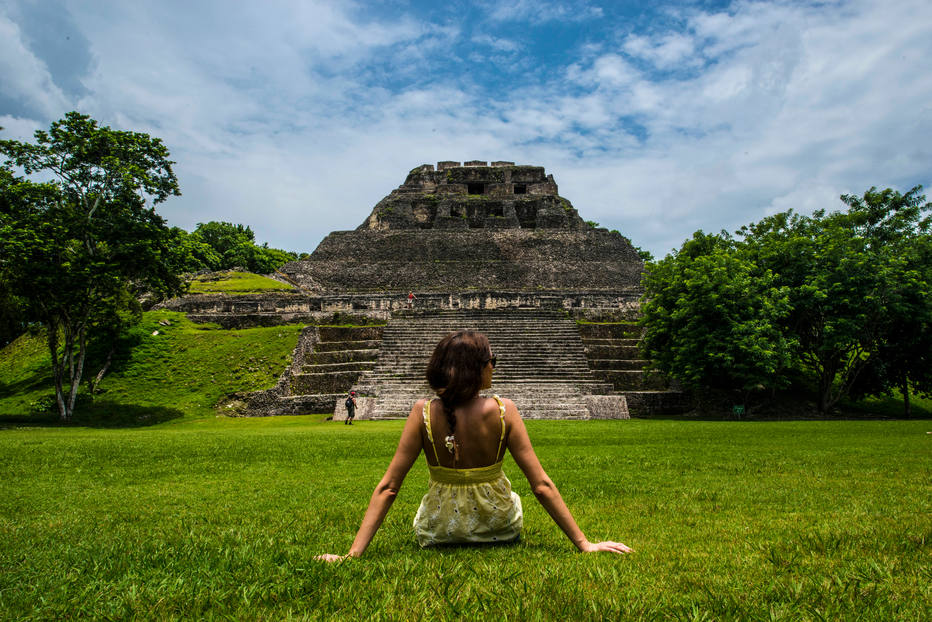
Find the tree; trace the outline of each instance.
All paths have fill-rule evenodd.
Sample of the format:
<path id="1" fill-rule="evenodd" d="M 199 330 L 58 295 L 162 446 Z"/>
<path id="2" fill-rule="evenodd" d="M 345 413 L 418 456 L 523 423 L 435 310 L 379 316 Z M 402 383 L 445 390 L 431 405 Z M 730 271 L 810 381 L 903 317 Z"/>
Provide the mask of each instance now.
<path id="1" fill-rule="evenodd" d="M 24 312 L 25 303 L 21 298 L 11 293 L 7 287 L 0 287 L 0 348 L 8 344 L 25 332 L 27 325 L 27 319 Z"/>
<path id="2" fill-rule="evenodd" d="M 201 241 L 212 249 L 215 256 L 219 258 L 216 269 L 229 269 L 235 267 L 240 267 L 255 273 L 264 274 L 273 272 L 286 262 L 296 259 L 297 254 L 268 247 L 267 243 L 257 247 L 254 234 L 250 227 L 239 224 L 212 221 L 207 223 L 199 223 L 191 235 L 192 239 Z"/>
<path id="3" fill-rule="evenodd" d="M 268 274 L 274 272 L 284 264 L 297 258 L 295 253 L 290 252 L 268 247 L 267 242 L 262 245 L 253 247 L 253 254 L 249 265 L 251 271 L 261 274 Z"/>
<path id="4" fill-rule="evenodd" d="M 176 271 L 180 273 L 192 273 L 204 270 L 215 271 L 221 268 L 222 260 L 215 250 L 200 237 L 177 227 L 172 227 L 171 232 L 174 247 L 176 248 L 179 264 Z"/>
<path id="5" fill-rule="evenodd" d="M 27 319 L 25 313 L 25 301 L 14 293 L 6 284 L 3 278 L 3 259 L 0 255 L 0 347 L 7 345 L 22 334 L 26 330 Z M 0 193 L 0 219 L 13 210 L 13 198 L 8 196 L 4 193 Z M 0 168 L 0 188 L 6 187 L 13 176 L 7 168 Z"/>
<path id="6" fill-rule="evenodd" d="M 246 267 L 250 259 L 249 250 L 254 244 L 255 239 L 253 231 L 247 226 L 225 222 L 210 221 L 206 223 L 198 223 L 192 235 L 199 239 L 211 247 L 220 259 L 220 263 L 223 268 L 230 268 L 235 266 Z"/>
<path id="7" fill-rule="evenodd" d="M 180 194 L 167 149 L 160 140 L 142 133 L 114 130 L 73 111 L 51 125 L 49 132 L 36 131 L 34 143 L 0 140 L 0 152 L 8 157 L 0 179 L 4 210 L 0 217 L 0 279 L 9 290 L 26 301 L 27 316 L 45 326 L 53 368 L 57 403 L 62 420 L 71 419 L 83 374 L 89 334 L 121 312 L 128 312 L 138 296 L 146 291 L 165 296 L 180 292 L 181 284 L 173 269 L 178 263 L 167 226 L 153 208 L 170 196 Z M 11 165 L 17 165 L 28 175 L 39 174 L 53 181 L 37 183 L 15 176 Z"/>
<path id="8" fill-rule="evenodd" d="M 806 217 L 787 210 L 740 229 L 737 241 L 724 232 L 714 237 L 698 232 L 677 252 L 648 266 L 643 303 L 646 353 L 665 371 L 692 387 L 745 388 L 757 381 L 766 386 L 786 386 L 795 370 L 811 378 L 817 391 L 819 412 L 829 412 L 841 399 L 900 390 L 908 414 L 910 392 L 932 393 L 932 246 L 930 218 L 922 215 L 931 208 L 918 186 L 905 194 L 872 188 L 862 196 L 842 195 L 847 211 L 827 213 L 823 210 Z"/>
<path id="9" fill-rule="evenodd" d="M 786 378 L 781 372 L 790 362 L 790 342 L 777 328 L 779 321 L 789 312 L 787 288 L 776 287 L 770 272 L 759 272 L 752 262 L 748 261 L 728 234 L 708 235 L 698 231 L 676 252 L 655 263 L 648 264 L 643 284 L 645 291 L 642 307 L 642 324 L 645 328 L 642 344 L 646 354 L 659 368 L 694 389 L 742 390 L 747 392 L 759 387 L 778 388 L 784 384 Z"/>
<path id="10" fill-rule="evenodd" d="M 888 393 L 894 388 L 899 389 L 903 399 L 905 416 L 911 415 L 910 397 L 911 389 L 926 395 L 932 393 L 932 237 L 929 232 L 931 218 L 921 216 L 932 207 L 921 194 L 921 185 L 904 194 L 888 189 L 881 191 L 871 188 L 862 196 L 844 195 L 840 198 L 848 205 L 852 226 L 867 240 L 871 252 L 883 261 L 891 280 L 884 325 L 878 350 L 870 360 L 862 376 L 852 389 L 856 396 Z"/>
<path id="11" fill-rule="evenodd" d="M 882 360 L 901 350 L 908 334 L 916 334 L 918 300 L 928 299 L 928 287 L 904 258 L 907 248 L 926 225 L 919 221 L 923 207 L 916 187 L 905 196 L 888 189 L 878 193 L 873 187 L 860 199 L 847 195 L 841 197 L 849 206 L 849 211 L 828 213 L 822 210 L 803 217 L 790 211 L 768 217 L 739 231 L 751 260 L 762 270 L 769 270 L 776 278 L 776 285 L 789 288 L 792 311 L 782 322 L 782 333 L 795 339 L 798 365 L 814 377 L 818 393 L 818 410 L 824 413 L 860 386 L 885 387 L 888 367 Z"/>

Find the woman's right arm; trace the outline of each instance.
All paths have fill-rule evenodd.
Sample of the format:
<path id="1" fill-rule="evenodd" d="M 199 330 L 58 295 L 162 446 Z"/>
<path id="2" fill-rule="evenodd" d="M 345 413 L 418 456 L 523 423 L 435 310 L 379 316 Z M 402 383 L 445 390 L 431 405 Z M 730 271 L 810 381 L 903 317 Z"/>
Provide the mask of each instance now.
<path id="1" fill-rule="evenodd" d="M 349 551 L 346 555 L 326 554 L 316 556 L 315 559 L 328 562 L 340 561 L 348 557 L 360 557 L 367 548 L 383 521 L 395 499 L 408 472 L 420 453 L 422 443 L 420 429 L 422 418 L 421 412 L 423 400 L 416 403 L 409 415 L 401 436 L 399 444 L 386 472 L 372 494 L 368 507 Z"/>
<path id="2" fill-rule="evenodd" d="M 565 503 L 559 491 L 542 467 L 531 444 L 524 422 L 513 403 L 509 399 L 506 403 L 506 421 L 510 428 L 507 439 L 507 446 L 515 461 L 526 477 L 535 496 L 556 523 L 577 548 L 581 552 L 593 552 L 602 551 L 618 553 L 628 553 L 634 551 L 623 543 L 607 541 L 595 543 L 590 543 L 579 527 Z"/>

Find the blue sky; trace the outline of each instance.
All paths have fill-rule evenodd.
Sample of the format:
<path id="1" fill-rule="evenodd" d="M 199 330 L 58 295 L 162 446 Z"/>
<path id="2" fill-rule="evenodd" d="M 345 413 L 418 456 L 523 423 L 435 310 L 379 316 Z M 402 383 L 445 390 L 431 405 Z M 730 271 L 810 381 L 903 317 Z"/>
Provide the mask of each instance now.
<path id="1" fill-rule="evenodd" d="M 932 183 L 932 8 L 928 0 L 783 2 L 565 2 L 561 1 L 457 2 L 186 1 L 0 0 L 0 136 L 24 139 L 75 108 L 115 128 L 145 131 L 162 138 L 171 150 L 183 194 L 158 207 L 169 223 L 191 230 L 199 222 L 223 220 L 251 225 L 259 241 L 293 251 L 311 251 L 329 231 L 355 228 L 412 167 L 441 160 L 505 160 L 545 166 L 584 218 L 618 230 L 658 256 L 664 255 L 697 230 L 731 230 L 789 207 L 801 212 L 842 207 L 837 196 L 877 186 L 903 190 Z"/>

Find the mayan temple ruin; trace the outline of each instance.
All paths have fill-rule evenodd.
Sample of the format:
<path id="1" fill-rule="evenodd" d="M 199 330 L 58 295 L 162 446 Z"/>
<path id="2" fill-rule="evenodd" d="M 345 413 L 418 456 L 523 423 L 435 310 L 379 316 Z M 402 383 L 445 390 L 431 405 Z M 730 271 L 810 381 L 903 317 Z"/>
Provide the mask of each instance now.
<path id="1" fill-rule="evenodd" d="M 404 418 L 415 400 L 431 394 L 423 373 L 434 344 L 446 333 L 464 327 L 486 332 L 499 359 L 491 391 L 513 399 L 525 417 L 562 419 L 615 418 L 683 410 L 686 398 L 643 370 L 647 362 L 639 359 L 637 317 L 643 264 L 629 240 L 617 232 L 592 227 L 583 220 L 543 167 L 501 162 L 468 161 L 425 164 L 410 171 L 404 183 L 379 202 L 356 230 L 330 232 L 308 259 L 283 265 L 279 277 L 295 286 L 291 292 L 246 296 L 191 296 L 172 302 L 169 307 L 187 312 L 192 319 L 232 326 L 307 321 L 292 363 L 273 390 L 240 396 L 242 414 L 262 415 L 333 412 L 336 420 L 344 416 L 342 400 L 351 388 L 359 392 L 357 419 Z M 409 309 L 408 292 L 416 296 Z"/>

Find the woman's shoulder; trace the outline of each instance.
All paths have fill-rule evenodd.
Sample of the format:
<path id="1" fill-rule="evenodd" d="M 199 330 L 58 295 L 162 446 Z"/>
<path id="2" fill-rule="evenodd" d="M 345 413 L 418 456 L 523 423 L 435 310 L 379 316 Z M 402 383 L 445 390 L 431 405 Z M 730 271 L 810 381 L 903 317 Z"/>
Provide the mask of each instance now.
<path id="1" fill-rule="evenodd" d="M 433 398 L 429 397 L 424 397 L 416 400 L 411 409 L 411 415 L 420 415 L 425 407 Z"/>
<path id="2" fill-rule="evenodd" d="M 486 402 L 484 405 L 484 410 L 495 411 L 500 411 L 500 404 L 505 406 L 506 412 L 515 411 L 517 410 L 516 406 L 511 399 L 495 394 L 486 398 Z"/>

